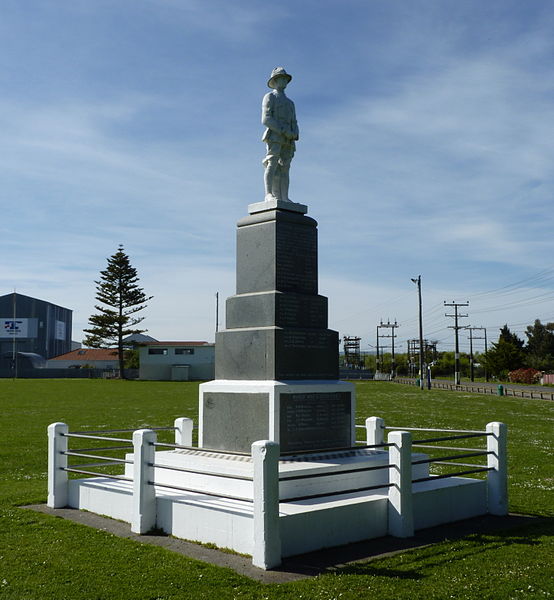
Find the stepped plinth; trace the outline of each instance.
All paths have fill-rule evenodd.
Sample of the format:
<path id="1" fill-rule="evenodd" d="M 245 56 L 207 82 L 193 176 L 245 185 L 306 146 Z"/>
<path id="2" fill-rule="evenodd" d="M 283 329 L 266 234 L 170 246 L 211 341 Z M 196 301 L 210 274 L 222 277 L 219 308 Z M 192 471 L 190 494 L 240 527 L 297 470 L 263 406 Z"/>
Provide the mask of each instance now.
<path id="1" fill-rule="evenodd" d="M 290 202 L 274 201 L 249 205 L 249 215 L 237 223 L 236 294 L 226 300 L 226 329 L 216 335 L 216 380 L 200 385 L 200 445 L 207 448 L 236 451 L 249 451 L 251 444 L 260 438 L 280 442 L 281 452 L 348 447 L 354 440 L 354 394 L 352 385 L 338 381 L 338 332 L 328 329 L 327 298 L 318 294 L 317 221 L 305 215 L 307 206 Z"/>

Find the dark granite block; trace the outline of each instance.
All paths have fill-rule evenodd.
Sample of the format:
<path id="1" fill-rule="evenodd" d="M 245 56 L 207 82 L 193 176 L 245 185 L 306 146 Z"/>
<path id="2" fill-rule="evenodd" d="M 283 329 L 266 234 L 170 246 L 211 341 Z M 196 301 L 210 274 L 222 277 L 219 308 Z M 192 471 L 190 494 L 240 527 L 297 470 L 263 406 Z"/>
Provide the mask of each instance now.
<path id="1" fill-rule="evenodd" d="M 269 395 L 264 393 L 205 392 L 203 398 L 203 448 L 244 452 L 250 452 L 252 443 L 259 440 L 269 439 Z"/>
<path id="2" fill-rule="evenodd" d="M 216 337 L 216 354 L 215 373 L 216 379 L 279 380 L 308 379 L 338 379 L 338 332 L 326 329 L 284 328 L 269 327 L 265 328 L 226 330 L 218 333 Z"/>
<path id="3" fill-rule="evenodd" d="M 349 447 L 351 443 L 351 392 L 331 392 L 327 393 L 313 392 L 311 393 L 286 393 L 280 395 L 280 444 L 281 452 L 339 448 Z"/>
<path id="4" fill-rule="evenodd" d="M 272 379 L 275 368 L 274 360 L 275 356 L 274 348 L 274 334 L 266 329 L 252 329 L 244 330 L 226 330 L 216 333 L 215 372 L 215 379 L 258 380 Z"/>
<path id="5" fill-rule="evenodd" d="M 239 222 L 237 233 L 237 294 L 277 290 L 295 292 L 306 294 L 317 294 L 318 277 L 317 270 L 317 235 L 316 222 L 308 217 L 282 211 L 271 211 L 254 215 Z"/>
<path id="6" fill-rule="evenodd" d="M 246 294 L 232 296 L 226 300 L 226 325 L 228 329 L 244 327 L 261 327 L 275 325 L 279 327 L 297 327 L 326 329 L 328 324 L 327 313 L 327 298 L 319 295 L 313 296 L 288 292 L 273 292 Z"/>

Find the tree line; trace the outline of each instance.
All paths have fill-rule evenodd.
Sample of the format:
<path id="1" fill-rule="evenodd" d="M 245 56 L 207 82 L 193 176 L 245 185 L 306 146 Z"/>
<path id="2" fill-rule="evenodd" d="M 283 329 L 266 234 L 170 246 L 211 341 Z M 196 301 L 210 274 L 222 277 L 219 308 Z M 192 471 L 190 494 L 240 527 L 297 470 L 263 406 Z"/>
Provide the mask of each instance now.
<path id="1" fill-rule="evenodd" d="M 508 380 L 510 373 L 521 370 L 531 370 L 535 372 L 554 372 L 554 323 L 542 323 L 538 318 L 532 325 L 527 326 L 525 333 L 526 341 L 520 338 L 505 325 L 501 328 L 498 340 L 489 347 L 487 352 L 475 352 L 473 357 L 475 378 L 483 377 L 487 374 L 501 380 Z M 452 376 L 454 372 L 455 354 L 451 350 L 425 356 L 425 363 L 431 365 L 433 377 Z M 411 358 L 405 353 L 396 353 L 395 360 L 396 374 L 402 376 L 418 376 L 419 357 Z M 380 355 L 378 363 L 376 354 L 367 354 L 363 356 L 363 366 L 368 369 L 388 373 L 393 369 L 391 352 Z M 469 377 L 471 368 L 471 356 L 463 351 L 460 355 L 460 364 L 462 375 Z M 528 373 L 527 378 L 533 375 Z"/>

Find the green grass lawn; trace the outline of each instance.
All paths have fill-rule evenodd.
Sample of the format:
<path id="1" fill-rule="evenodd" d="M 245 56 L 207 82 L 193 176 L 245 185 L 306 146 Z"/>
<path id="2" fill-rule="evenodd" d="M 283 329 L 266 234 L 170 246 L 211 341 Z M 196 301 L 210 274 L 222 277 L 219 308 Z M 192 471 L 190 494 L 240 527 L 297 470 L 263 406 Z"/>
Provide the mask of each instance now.
<path id="1" fill-rule="evenodd" d="M 19 505 L 46 502 L 46 426 L 53 421 L 65 421 L 73 431 L 171 425 L 176 416 L 188 416 L 197 420 L 197 384 L 174 382 L 137 382 L 90 380 L 0 380 L 0 407 L 2 422 L 2 443 L 0 447 L 0 600 L 109 600 L 251 599 L 352 599 L 369 598 L 396 599 L 466 598 L 470 599 L 554 598 L 554 493 L 553 424 L 554 402 L 433 390 L 429 391 L 383 382 L 364 382 L 357 384 L 359 425 L 368 416 L 382 416 L 388 425 L 480 429 L 495 419 L 509 424 L 509 487 L 511 511 L 547 517 L 531 525 L 492 535 L 474 535 L 370 562 L 359 563 L 326 575 L 294 583 L 264 585 L 227 570 L 57 518 L 19 509 Z"/>

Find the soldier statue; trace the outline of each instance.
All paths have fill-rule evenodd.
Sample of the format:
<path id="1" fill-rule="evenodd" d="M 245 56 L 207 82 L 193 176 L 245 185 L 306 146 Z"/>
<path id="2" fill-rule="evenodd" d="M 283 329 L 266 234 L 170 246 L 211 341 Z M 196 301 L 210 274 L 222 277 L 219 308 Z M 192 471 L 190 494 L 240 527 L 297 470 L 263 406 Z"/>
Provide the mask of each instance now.
<path id="1" fill-rule="evenodd" d="M 267 151 L 263 163 L 265 170 L 264 176 L 265 196 L 265 201 L 277 200 L 291 202 L 288 197 L 290 165 L 295 152 L 295 141 L 299 139 L 299 133 L 294 104 L 285 94 L 284 90 L 293 77 L 282 67 L 276 67 L 272 72 L 267 85 L 273 90 L 264 96 L 262 104 L 262 124 L 266 127 L 262 140 L 266 143 Z"/>

